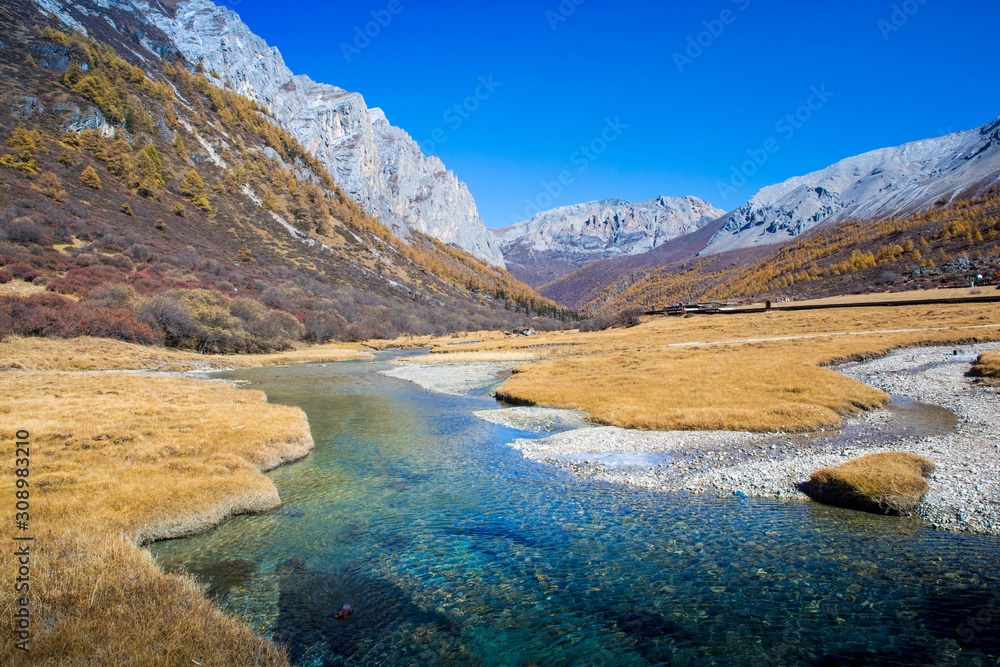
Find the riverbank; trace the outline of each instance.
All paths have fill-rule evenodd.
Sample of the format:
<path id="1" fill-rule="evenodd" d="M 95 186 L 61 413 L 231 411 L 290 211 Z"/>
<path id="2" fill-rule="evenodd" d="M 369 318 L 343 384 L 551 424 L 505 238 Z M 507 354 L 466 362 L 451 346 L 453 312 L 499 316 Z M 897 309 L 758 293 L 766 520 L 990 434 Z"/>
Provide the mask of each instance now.
<path id="1" fill-rule="evenodd" d="M 836 361 L 876 357 L 891 350 L 923 345 L 1000 341 L 1000 304 L 951 304 L 930 309 L 924 306 L 728 315 L 724 317 L 646 318 L 640 326 L 597 332 L 560 331 L 471 343 L 460 348 L 439 346 L 426 358 L 411 357 L 407 362 L 428 363 L 505 361 L 517 353 L 529 356 L 495 392 L 506 403 L 581 410 L 598 424 L 648 431 L 697 430 L 701 431 L 806 432 L 842 426 L 844 420 L 880 406 L 889 400 L 888 394 L 828 369 Z"/>
<path id="2" fill-rule="evenodd" d="M 194 578 L 165 574 L 141 545 L 207 531 L 234 515 L 266 511 L 282 504 L 275 487 L 263 473 L 308 455 L 313 446 L 307 419 L 300 409 L 268 404 L 263 393 L 236 389 L 230 384 L 186 375 L 226 368 L 371 358 L 353 347 L 325 346 L 273 355 L 207 356 L 96 339 L 49 340 L 12 338 L 0 344 L 0 394 L 5 397 L 0 442 L 14 464 L 15 440 L 29 441 L 27 460 L 29 510 L 28 528 L 17 536 L 31 536 L 30 654 L 15 649 L 13 592 L 1 599 L 0 650 L 14 665 L 43 663 L 124 664 L 288 665 L 284 650 L 217 608 Z M 18 478 L 9 474 L 0 481 L 0 495 L 13 499 Z M 0 539 L 13 544 L 14 526 L 10 521 L 0 524 Z M 12 550 L 5 550 L 0 560 L 4 571 L 14 572 Z"/>
<path id="3" fill-rule="evenodd" d="M 485 420 L 531 433 L 555 433 L 539 439 L 519 439 L 509 444 L 531 460 L 553 465 L 583 477 L 665 491 L 809 500 L 797 487 L 817 469 L 840 464 L 864 454 L 889 451 L 907 451 L 927 457 L 937 465 L 929 493 L 917 514 L 937 528 L 1000 535 L 1000 473 L 995 465 L 1000 453 L 1000 394 L 968 375 L 974 361 L 984 352 L 986 360 L 994 358 L 1000 344 L 984 343 L 961 347 L 957 356 L 954 345 L 910 348 L 878 355 L 861 348 L 860 357 L 872 359 L 844 364 L 825 371 L 897 401 L 882 409 L 856 410 L 854 415 L 805 434 L 799 431 L 749 432 L 745 430 L 639 430 L 596 424 L 582 411 L 530 406 L 479 411 L 475 414 Z M 414 382 L 427 389 L 460 395 L 500 383 L 507 372 L 524 370 L 514 362 L 440 363 L 449 357 L 445 353 L 433 363 L 422 362 L 420 357 L 408 359 L 386 374 Z M 803 397 L 800 410 L 817 409 Z M 913 419 L 935 422 L 911 428 Z M 557 360 L 548 362 L 556 367 L 565 362 Z M 624 400 L 617 393 L 608 400 Z"/>
<path id="4" fill-rule="evenodd" d="M 332 344 L 302 347 L 278 353 L 238 355 L 203 355 L 195 352 L 152 346 L 144 346 L 108 339 L 85 337 L 62 339 L 11 336 L 0 343 L 0 371 L 15 370 L 58 371 L 100 371 L 119 370 L 169 372 L 205 372 L 297 363 L 322 363 L 371 359 L 373 355 L 358 344 Z"/>
<path id="5" fill-rule="evenodd" d="M 808 500 L 797 486 L 818 468 L 838 465 L 863 454 L 905 450 L 931 459 L 938 468 L 930 481 L 931 489 L 916 513 L 936 528 L 1000 535 L 1000 394 L 967 376 L 973 362 L 980 353 L 1000 349 L 996 343 L 961 348 L 961 355 L 955 355 L 953 346 L 901 350 L 875 360 L 839 366 L 837 372 L 887 393 L 947 409 L 954 414 L 954 426 L 938 423 L 937 433 L 925 436 L 909 434 L 904 418 L 892 409 L 882 409 L 848 420 L 844 428 L 810 436 L 711 431 L 643 432 L 610 427 L 571 430 L 540 439 L 519 439 L 510 444 L 529 459 L 559 467 L 583 477 L 659 490 Z M 517 423 L 504 419 L 505 410 L 497 410 L 489 419 L 517 428 Z M 539 415 L 540 421 L 551 421 L 551 414 Z"/>

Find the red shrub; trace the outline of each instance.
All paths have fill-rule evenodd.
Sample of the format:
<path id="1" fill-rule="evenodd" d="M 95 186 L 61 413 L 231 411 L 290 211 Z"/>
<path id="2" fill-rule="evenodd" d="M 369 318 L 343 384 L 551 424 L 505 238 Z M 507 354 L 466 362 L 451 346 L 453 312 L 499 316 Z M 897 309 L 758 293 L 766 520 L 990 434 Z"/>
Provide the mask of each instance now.
<path id="1" fill-rule="evenodd" d="M 132 310 L 127 308 L 91 307 L 52 293 L 40 293 L 25 297 L 0 296 L 0 336 L 12 333 L 16 335 L 67 338 L 86 335 L 119 339 L 128 342 L 151 344 L 162 342 L 161 338 L 145 323 L 138 320 Z"/>
<path id="2" fill-rule="evenodd" d="M 145 295 L 161 291 L 166 288 L 160 276 L 147 269 L 135 273 L 130 276 L 130 281 L 137 293 Z"/>
<path id="3" fill-rule="evenodd" d="M 18 262 L 7 267 L 6 271 L 13 277 L 22 279 L 27 282 L 31 282 L 36 278 L 42 275 L 40 271 L 26 262 Z"/>
<path id="4" fill-rule="evenodd" d="M 47 289 L 63 294 L 83 295 L 106 284 L 124 282 L 125 278 L 121 270 L 107 265 L 93 265 L 86 268 L 75 267 L 68 270 L 65 276 L 52 279 Z"/>
<path id="5" fill-rule="evenodd" d="M 9 282 L 13 279 L 8 273 L 4 271 L 0 271 L 0 284 L 4 284 Z"/>

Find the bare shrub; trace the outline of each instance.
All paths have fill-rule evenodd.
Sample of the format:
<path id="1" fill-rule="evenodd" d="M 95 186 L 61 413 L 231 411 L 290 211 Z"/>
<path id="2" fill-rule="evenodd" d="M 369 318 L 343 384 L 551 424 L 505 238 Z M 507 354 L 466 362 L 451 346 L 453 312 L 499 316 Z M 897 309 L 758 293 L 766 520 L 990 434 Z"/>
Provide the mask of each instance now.
<path id="1" fill-rule="evenodd" d="M 99 288 L 88 294 L 85 299 L 86 303 L 99 307 L 133 308 L 136 303 L 136 293 L 134 287 L 125 283 L 116 283 Z"/>
<path id="2" fill-rule="evenodd" d="M 154 250 L 148 246 L 141 244 L 136 244 L 131 246 L 129 252 L 133 260 L 137 262 L 146 263 L 150 262 L 157 256 Z"/>
<path id="3" fill-rule="evenodd" d="M 19 217 L 12 221 L 6 229 L 8 236 L 13 242 L 37 243 L 43 236 L 42 232 L 38 225 L 28 217 Z"/>

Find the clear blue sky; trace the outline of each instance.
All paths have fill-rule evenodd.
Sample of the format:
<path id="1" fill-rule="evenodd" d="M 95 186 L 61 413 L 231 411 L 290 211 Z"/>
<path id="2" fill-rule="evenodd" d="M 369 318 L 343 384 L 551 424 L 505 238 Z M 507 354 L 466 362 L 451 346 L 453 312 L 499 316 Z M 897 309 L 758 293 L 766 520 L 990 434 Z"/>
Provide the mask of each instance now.
<path id="1" fill-rule="evenodd" d="M 363 94 L 369 106 L 382 108 L 391 122 L 405 129 L 468 184 L 488 227 L 502 227 L 524 217 L 531 203 L 554 206 L 613 197 L 638 201 L 660 196 L 696 195 L 726 210 L 738 207 L 760 187 L 817 169 L 860 152 L 975 127 L 1000 116 L 1000 89 L 998 82 L 1000 6 L 995 0 L 841 0 L 835 3 L 734 0 L 643 2 L 632 0 L 386 0 L 316 1 L 215 0 L 237 11 L 254 31 L 279 48 L 292 71 Z M 367 45 L 355 32 L 367 26 L 374 36 Z M 746 164 L 752 152 L 762 165 Z M 798 111 L 799 120 L 778 122 Z M 589 155 L 577 151 L 592 143 Z"/>

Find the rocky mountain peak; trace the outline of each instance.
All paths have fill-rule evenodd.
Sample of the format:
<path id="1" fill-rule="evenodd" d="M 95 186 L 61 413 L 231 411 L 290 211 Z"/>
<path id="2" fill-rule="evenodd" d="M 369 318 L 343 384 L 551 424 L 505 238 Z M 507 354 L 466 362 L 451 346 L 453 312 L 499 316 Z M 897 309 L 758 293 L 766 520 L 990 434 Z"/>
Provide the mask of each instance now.
<path id="1" fill-rule="evenodd" d="M 498 241 L 487 231 L 468 188 L 434 156 L 425 156 L 415 141 L 402 129 L 392 126 L 381 109 L 368 108 L 361 94 L 313 81 L 307 76 L 293 74 L 278 51 L 250 30 L 234 11 L 218 6 L 208 0 L 151 3 L 126 0 L 35 0 L 44 10 L 55 12 L 66 24 L 82 29 L 112 7 L 121 12 L 128 12 L 166 36 L 173 49 L 191 63 L 202 62 L 218 86 L 229 84 L 234 90 L 258 102 L 307 149 L 326 165 L 336 182 L 350 196 L 402 238 L 408 238 L 414 229 L 459 247 L 495 265 L 505 265 Z M 163 53 L 163 46 L 147 50 Z"/>
<path id="2" fill-rule="evenodd" d="M 979 194 L 1000 182 L 1000 118 L 976 129 L 872 151 L 842 160 L 824 169 L 763 188 L 728 218 L 724 226 L 709 242 L 702 254 L 712 254 L 731 250 L 782 243 L 815 228 L 850 219 L 879 220 L 894 216 L 907 216 L 929 209 L 939 202 Z"/>
<path id="3" fill-rule="evenodd" d="M 671 240 L 690 233 L 723 216 L 725 212 L 695 197 L 661 197 L 652 200 L 636 203 L 616 198 L 561 207 L 540 213 L 530 219 L 494 232 L 499 240 L 510 270 L 520 279 L 538 286 L 587 264 L 604 259 L 645 253 Z"/>

